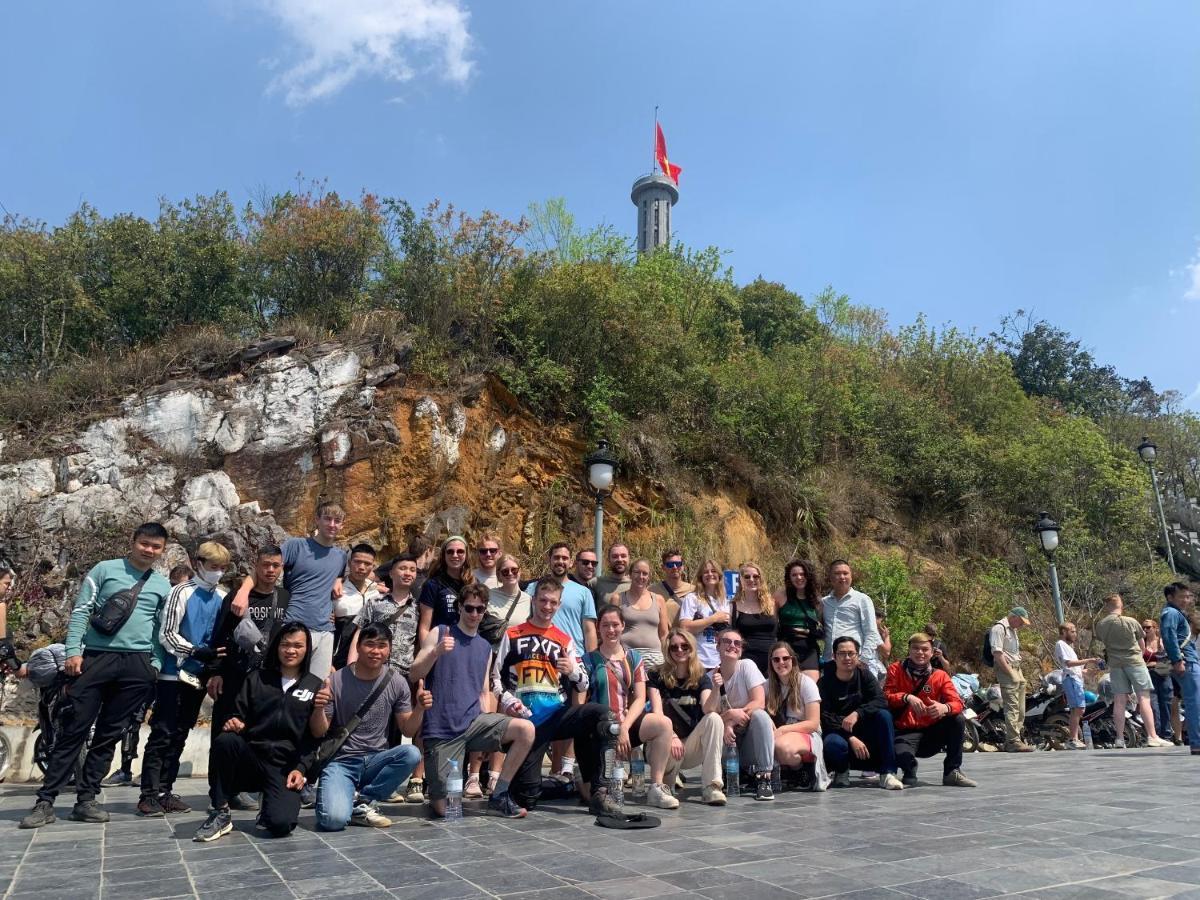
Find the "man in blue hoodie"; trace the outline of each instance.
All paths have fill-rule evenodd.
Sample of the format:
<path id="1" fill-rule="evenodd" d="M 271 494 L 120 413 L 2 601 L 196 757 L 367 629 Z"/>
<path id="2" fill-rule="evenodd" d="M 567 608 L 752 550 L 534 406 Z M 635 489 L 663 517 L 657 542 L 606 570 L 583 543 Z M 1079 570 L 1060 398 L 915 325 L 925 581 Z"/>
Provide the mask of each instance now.
<path id="1" fill-rule="evenodd" d="M 69 685 L 74 711 L 56 743 L 32 812 L 20 821 L 20 828 L 37 828 L 55 822 L 54 800 L 67 783 L 93 723 L 95 728 L 77 788 L 77 801 L 71 813 L 72 820 L 91 823 L 106 823 L 110 815 L 96 801 L 101 779 L 110 767 L 114 751 L 133 714 L 153 689 L 158 663 L 155 653 L 155 638 L 160 608 L 170 589 L 167 579 L 152 568 L 165 549 L 168 535 L 160 523 L 146 523 L 136 528 L 127 557 L 100 562 L 87 573 L 80 587 L 68 626 L 64 673 L 75 680 Z M 137 591 L 127 618 L 108 633 L 97 628 L 93 617 Z"/>
<path id="2" fill-rule="evenodd" d="M 150 735 L 145 748 L 141 777 L 141 796 L 137 805 L 138 816 L 161 817 L 166 813 L 189 812 L 190 808 L 172 791 L 179 769 L 180 759 L 189 733 L 196 723 L 205 694 L 205 684 L 224 648 L 216 649 L 214 645 L 225 593 L 218 586 L 231 562 L 229 550 L 217 542 L 204 542 L 195 553 L 195 576 L 172 589 L 165 606 L 158 637 L 163 653 L 162 667 L 158 677 Z"/>

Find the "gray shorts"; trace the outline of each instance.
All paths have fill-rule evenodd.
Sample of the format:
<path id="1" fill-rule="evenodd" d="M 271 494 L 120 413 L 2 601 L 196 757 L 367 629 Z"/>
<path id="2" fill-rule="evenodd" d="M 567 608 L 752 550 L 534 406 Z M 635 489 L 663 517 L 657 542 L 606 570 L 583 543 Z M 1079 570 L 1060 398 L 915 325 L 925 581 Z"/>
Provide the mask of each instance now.
<path id="1" fill-rule="evenodd" d="M 1114 693 L 1125 694 L 1135 691 L 1139 696 L 1152 694 L 1153 686 L 1147 666 L 1143 665 L 1125 667 L 1115 666 L 1111 668 L 1111 685 Z"/>
<path id="2" fill-rule="evenodd" d="M 446 739 L 424 737 L 424 758 L 426 769 L 426 796 L 432 799 L 444 799 L 446 795 L 446 781 L 449 775 L 451 760 L 458 759 L 464 780 L 466 776 L 466 752 L 490 752 L 502 749 L 501 742 L 511 720 L 510 716 L 499 713 L 482 713 L 471 722 L 466 731 L 457 737 Z"/>

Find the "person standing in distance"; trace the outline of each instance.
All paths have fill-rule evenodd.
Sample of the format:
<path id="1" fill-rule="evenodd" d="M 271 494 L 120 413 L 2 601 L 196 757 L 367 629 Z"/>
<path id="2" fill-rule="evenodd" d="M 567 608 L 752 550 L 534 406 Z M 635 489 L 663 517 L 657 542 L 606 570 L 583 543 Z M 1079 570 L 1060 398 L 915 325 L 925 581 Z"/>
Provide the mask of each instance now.
<path id="1" fill-rule="evenodd" d="M 68 625 L 64 674 L 75 679 L 70 687 L 74 711 L 54 747 L 33 811 L 19 822 L 20 829 L 37 828 L 55 822 L 54 805 L 56 797 L 69 780 L 80 751 L 94 723 L 95 728 L 77 787 L 77 801 L 71 813 L 71 820 L 92 823 L 107 823 L 110 815 L 96 801 L 101 779 L 110 767 L 115 748 L 137 708 L 146 701 L 153 689 L 160 664 L 155 651 L 160 610 L 171 588 L 166 578 L 152 569 L 166 548 L 168 534 L 161 524 L 154 522 L 140 525 L 133 534 L 131 549 L 125 558 L 103 561 L 92 568 L 82 581 Z M 112 615 L 121 605 L 131 609 L 122 624 Z"/>
<path id="2" fill-rule="evenodd" d="M 1147 746 L 1153 748 L 1172 746 L 1171 742 L 1159 738 L 1156 731 L 1150 699 L 1154 689 L 1144 657 L 1145 641 L 1140 622 L 1136 619 L 1123 615 L 1123 600 L 1119 594 L 1113 594 L 1105 599 L 1105 615 L 1093 625 L 1093 635 L 1104 645 L 1114 693 L 1113 708 L 1113 722 L 1125 723 L 1125 710 L 1129 693 L 1135 693 L 1138 711 L 1142 718 L 1147 735 Z M 1125 749 L 1124 728 L 1118 732 L 1115 747 Z"/>
<path id="3" fill-rule="evenodd" d="M 1026 684 L 1020 665 L 1020 643 L 1019 630 L 1031 624 L 1025 607 L 1013 607 L 1007 615 L 991 627 L 990 640 L 997 680 L 1002 696 L 1006 739 L 1005 752 L 1032 752 L 1035 748 L 1022 740 L 1022 733 L 1025 714 Z"/>
<path id="4" fill-rule="evenodd" d="M 495 533 L 488 531 L 481 536 L 476 543 L 475 549 L 477 565 L 473 572 L 474 581 L 483 585 L 489 589 L 499 588 L 501 583 L 497 572 L 497 565 L 502 553 L 501 542 Z"/>

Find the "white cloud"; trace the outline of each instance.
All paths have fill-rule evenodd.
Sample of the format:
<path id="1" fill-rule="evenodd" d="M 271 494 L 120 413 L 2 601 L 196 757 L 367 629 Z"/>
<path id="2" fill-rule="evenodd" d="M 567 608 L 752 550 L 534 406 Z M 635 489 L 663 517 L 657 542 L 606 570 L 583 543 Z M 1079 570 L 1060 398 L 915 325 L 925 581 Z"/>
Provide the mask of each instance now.
<path id="1" fill-rule="evenodd" d="M 262 5 L 278 20 L 295 43 L 299 60 L 283 63 L 269 85 L 269 92 L 282 94 L 287 104 L 295 107 L 333 96 L 359 77 L 375 77 L 402 83 L 426 72 L 456 84 L 466 83 L 474 66 L 469 56 L 472 44 L 468 28 L 469 14 L 458 0 L 259 0 Z"/>
<path id="2" fill-rule="evenodd" d="M 1187 287 L 1184 294 L 1184 299 L 1192 301 L 1200 301 L 1200 249 L 1198 249 L 1196 254 L 1190 263 L 1184 266 L 1184 271 L 1187 282 Z"/>

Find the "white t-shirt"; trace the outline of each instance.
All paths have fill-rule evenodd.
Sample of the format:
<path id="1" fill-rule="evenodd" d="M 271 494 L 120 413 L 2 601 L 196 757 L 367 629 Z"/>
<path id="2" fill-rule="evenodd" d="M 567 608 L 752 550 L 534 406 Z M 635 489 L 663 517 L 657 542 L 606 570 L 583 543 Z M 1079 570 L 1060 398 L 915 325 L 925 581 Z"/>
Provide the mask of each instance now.
<path id="1" fill-rule="evenodd" d="M 1070 677 L 1082 684 L 1083 680 L 1082 666 L 1068 666 L 1067 662 L 1079 660 L 1073 646 L 1062 640 L 1058 640 L 1055 645 L 1054 652 L 1054 659 L 1059 666 L 1064 677 Z"/>
<path id="2" fill-rule="evenodd" d="M 489 593 L 489 613 L 503 619 L 507 615 L 514 598 L 506 594 L 500 588 L 492 588 Z M 531 596 L 522 590 L 518 596 L 517 602 L 508 621 L 508 628 L 525 623 L 529 618 L 531 611 Z"/>
<path id="3" fill-rule="evenodd" d="M 719 600 L 706 598 L 702 601 L 695 592 L 690 592 L 682 599 L 679 615 L 679 622 L 682 623 L 700 618 L 707 618 L 719 611 L 731 612 L 729 600 L 722 605 Z M 702 666 L 707 670 L 715 669 L 720 662 L 717 646 L 718 630 L 710 626 L 694 636 L 697 643 L 697 655 Z"/>
<path id="4" fill-rule="evenodd" d="M 490 589 L 496 589 L 500 587 L 500 580 L 494 568 L 489 576 L 482 568 L 474 568 L 473 575 L 476 583 L 482 584 Z"/>
<path id="5" fill-rule="evenodd" d="M 725 681 L 725 696 L 731 708 L 741 708 L 749 704 L 752 689 L 766 683 L 766 679 L 752 661 L 744 659 L 738 661 L 737 669 L 731 678 Z"/>
<path id="6" fill-rule="evenodd" d="M 807 717 L 806 706 L 811 703 L 820 703 L 819 691 L 815 681 L 806 675 L 800 674 L 800 711 L 799 716 L 792 710 L 787 697 L 783 697 L 783 704 L 785 720 L 785 724 L 793 724 L 804 721 Z"/>
<path id="7" fill-rule="evenodd" d="M 283 693 L 287 693 L 293 685 L 297 682 L 298 678 L 281 677 L 281 686 Z"/>
<path id="8" fill-rule="evenodd" d="M 357 616 L 362 610 L 365 599 L 377 599 L 381 594 L 380 586 L 375 581 L 367 581 L 366 592 L 361 592 L 347 577 L 343 582 L 343 596 L 333 602 L 334 614 L 337 618 Z"/>

